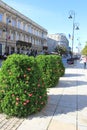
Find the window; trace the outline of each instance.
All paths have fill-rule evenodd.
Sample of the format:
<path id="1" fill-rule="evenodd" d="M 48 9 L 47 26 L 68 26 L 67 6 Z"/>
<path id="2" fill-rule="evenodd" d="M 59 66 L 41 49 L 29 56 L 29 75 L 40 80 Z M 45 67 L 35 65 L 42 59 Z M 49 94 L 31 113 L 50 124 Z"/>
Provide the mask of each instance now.
<path id="1" fill-rule="evenodd" d="M 0 14 L 0 22 L 2 22 L 3 18 L 3 14 Z"/>
<path id="2" fill-rule="evenodd" d="M 19 34 L 16 35 L 16 40 L 19 40 Z"/>
<path id="3" fill-rule="evenodd" d="M 11 35 L 11 40 L 13 40 L 13 36 L 14 37 L 12 32 Z"/>
<path id="4" fill-rule="evenodd" d="M 44 33 L 42 31 L 42 37 L 44 37 Z"/>
<path id="5" fill-rule="evenodd" d="M 24 23 L 23 25 L 23 29 L 25 32 L 25 29 L 26 25 Z"/>
<path id="6" fill-rule="evenodd" d="M 2 36 L 2 30 L 0 28 L 0 39 Z"/>
<path id="7" fill-rule="evenodd" d="M 18 21 L 18 26 L 19 30 L 21 27 L 21 23 L 22 22 Z"/>
<path id="8" fill-rule="evenodd" d="M 14 19 L 12 19 L 12 26 L 16 27 L 16 20 Z"/>
<path id="9" fill-rule="evenodd" d="M 6 23 L 8 24 L 11 23 L 11 20 L 8 16 L 6 19 Z"/>
<path id="10" fill-rule="evenodd" d="M 29 36 L 25 35 L 25 41 L 28 42 L 28 37 Z"/>

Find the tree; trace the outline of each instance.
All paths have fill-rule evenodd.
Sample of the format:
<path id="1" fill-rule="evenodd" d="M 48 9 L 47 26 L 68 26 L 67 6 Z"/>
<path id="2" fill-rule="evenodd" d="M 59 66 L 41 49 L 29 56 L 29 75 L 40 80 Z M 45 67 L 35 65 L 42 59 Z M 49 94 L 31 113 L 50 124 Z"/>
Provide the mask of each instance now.
<path id="1" fill-rule="evenodd" d="M 63 54 L 67 55 L 67 50 L 64 46 L 60 46 L 58 45 L 55 49 L 56 52 L 62 56 Z"/>
<path id="2" fill-rule="evenodd" d="M 86 44 L 82 51 L 80 52 L 84 55 L 87 55 L 87 41 Z"/>

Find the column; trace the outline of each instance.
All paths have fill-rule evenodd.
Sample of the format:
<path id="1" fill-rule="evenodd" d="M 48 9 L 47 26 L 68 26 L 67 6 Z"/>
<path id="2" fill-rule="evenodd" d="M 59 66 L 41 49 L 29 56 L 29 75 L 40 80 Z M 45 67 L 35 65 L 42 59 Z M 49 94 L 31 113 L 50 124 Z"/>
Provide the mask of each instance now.
<path id="1" fill-rule="evenodd" d="M 6 23 L 6 13 L 5 11 L 3 18 L 3 23 Z"/>

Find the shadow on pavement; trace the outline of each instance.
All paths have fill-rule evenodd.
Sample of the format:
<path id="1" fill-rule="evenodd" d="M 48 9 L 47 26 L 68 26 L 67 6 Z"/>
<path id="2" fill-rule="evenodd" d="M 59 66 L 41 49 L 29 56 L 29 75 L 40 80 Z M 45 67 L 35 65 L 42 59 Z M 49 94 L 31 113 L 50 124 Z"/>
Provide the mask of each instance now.
<path id="1" fill-rule="evenodd" d="M 52 103 L 54 107 L 55 105 L 53 101 L 56 99 L 58 104 L 57 103 L 57 108 L 56 108 L 59 112 L 59 114 L 66 114 L 70 112 L 74 112 L 78 110 L 80 111 L 84 109 L 85 108 L 87 108 L 87 96 L 85 95 L 77 95 L 79 96 L 75 95 L 48 95 L 50 96 L 48 102 L 48 104 L 52 105 Z M 50 107 L 48 110 L 49 112 Z M 64 108 L 64 112 L 63 110 Z M 62 109 L 59 109 L 60 108 Z"/>
<path id="2" fill-rule="evenodd" d="M 83 81 L 78 81 L 80 82 L 75 81 L 77 82 L 70 80 L 65 81 L 67 80 L 60 80 L 63 82 L 59 82 L 58 87 L 59 88 L 63 88 L 68 87 L 66 88 L 73 87 L 79 87 L 79 85 L 82 86 L 80 85 L 84 86 L 82 85 L 87 85 L 87 82 Z M 54 89 L 56 88 L 55 86 Z"/>
<path id="3" fill-rule="evenodd" d="M 73 74 L 69 73 L 71 74 L 65 74 L 64 77 L 75 77 L 80 76 L 84 76 L 84 74 Z"/>
<path id="4" fill-rule="evenodd" d="M 49 98 L 47 105 L 43 108 L 41 112 L 39 112 L 36 114 L 31 115 L 27 117 L 29 118 L 26 119 L 32 120 L 30 119 L 37 118 L 44 118 L 42 117 L 46 118 L 54 115 L 56 116 L 59 116 L 63 114 L 67 114 L 71 113 L 74 114 L 72 113 L 76 114 L 74 112 L 80 111 L 84 109 L 85 107 L 87 110 L 87 96 L 85 95 L 78 95 L 78 97 L 77 99 L 77 95 L 50 95 Z M 78 106 L 77 104 L 78 102 Z"/>

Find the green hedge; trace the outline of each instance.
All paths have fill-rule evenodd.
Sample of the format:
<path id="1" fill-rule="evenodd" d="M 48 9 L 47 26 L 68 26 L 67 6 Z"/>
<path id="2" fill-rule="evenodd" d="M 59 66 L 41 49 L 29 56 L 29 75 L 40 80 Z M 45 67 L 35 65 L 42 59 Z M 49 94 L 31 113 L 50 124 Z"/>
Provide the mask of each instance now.
<path id="1" fill-rule="evenodd" d="M 14 54 L 14 55 L 8 57 L 6 61 L 3 64 L 0 73 L 0 83 L 2 87 L 0 87 L 0 98 L 1 103 L 0 105 L 1 111 L 7 114 L 7 115 L 18 116 L 26 116 L 34 112 L 40 111 L 46 103 L 47 101 L 47 91 L 42 78 L 42 73 L 41 73 L 35 58 L 34 57 L 30 57 L 23 55 L 18 55 Z"/>
<path id="2" fill-rule="evenodd" d="M 24 117 L 30 114 L 40 111 L 44 106 L 47 102 L 47 88 L 49 87 L 53 87 L 58 83 L 59 77 L 63 75 L 65 71 L 65 69 L 64 67 L 60 56 L 48 55 L 40 55 L 35 58 L 33 57 L 29 57 L 25 55 L 14 54 L 10 56 L 4 61 L 0 71 L 0 111 L 7 114 L 7 115 L 12 116 Z"/>
<path id="3" fill-rule="evenodd" d="M 56 55 L 40 55 L 36 57 L 38 63 L 40 67 L 43 74 L 43 77 L 45 82 L 48 88 L 49 87 L 54 87 L 58 82 L 60 77 L 64 75 L 65 71 L 65 68 L 62 62 L 62 60 L 60 56 Z"/>

